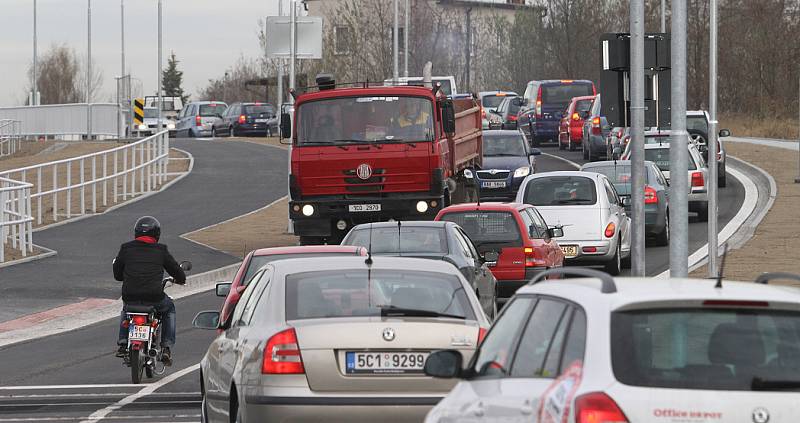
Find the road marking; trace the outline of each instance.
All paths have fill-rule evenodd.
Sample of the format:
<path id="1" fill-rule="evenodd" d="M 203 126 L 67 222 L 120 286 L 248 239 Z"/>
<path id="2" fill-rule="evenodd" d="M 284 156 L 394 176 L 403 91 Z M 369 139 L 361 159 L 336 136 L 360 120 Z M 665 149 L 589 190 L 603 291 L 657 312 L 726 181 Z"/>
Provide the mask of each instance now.
<path id="1" fill-rule="evenodd" d="M 88 398 L 93 397 L 116 397 L 129 395 L 129 392 L 116 392 L 114 393 L 82 393 L 60 394 L 42 394 L 20 395 L 15 394 L 5 395 L 0 395 L 0 400 L 5 399 L 22 399 L 26 398 L 30 399 L 43 398 L 80 398 L 84 397 Z M 165 392 L 158 395 L 165 396 L 200 396 L 201 392 Z M 141 389 L 142 385 L 130 385 Z"/>
<path id="2" fill-rule="evenodd" d="M 37 385 L 27 386 L 23 385 L 15 386 L 0 386 L 0 391 L 9 391 L 18 390 L 22 391 L 29 390 L 58 390 L 81 389 L 111 388 L 139 388 L 143 385 L 131 384 L 87 384 L 85 385 Z"/>
<path id="3" fill-rule="evenodd" d="M 162 422 L 169 423 L 174 423 L 176 419 L 196 419 L 202 416 L 199 414 L 178 414 L 174 415 L 148 415 L 126 416 L 114 416 L 104 418 L 107 420 L 119 420 L 142 421 L 146 421 L 149 423 L 161 423 L 158 421 L 153 421 L 153 419 L 165 419 L 160 421 Z M 51 421 L 74 421 L 80 419 L 84 419 L 89 417 L 34 417 L 32 418 L 0 418 L 0 422 L 28 422 Z"/>
<path id="4" fill-rule="evenodd" d="M 547 153 L 542 152 L 542 155 L 561 160 L 569 164 L 577 169 L 581 169 L 581 165 L 578 163 L 562 157 L 555 155 Z"/>
<path id="5" fill-rule="evenodd" d="M 721 246 L 741 227 L 754 210 L 758 200 L 758 191 L 754 183 L 745 175 L 741 172 L 733 168 L 726 170 L 743 185 L 745 190 L 745 198 L 739 211 L 719 233 L 718 241 L 718 245 Z M 688 258 L 688 267 L 690 268 L 708 257 L 708 243 L 706 243 L 692 254 Z M 669 278 L 669 269 L 655 276 L 657 278 Z"/>
<path id="6" fill-rule="evenodd" d="M 161 387 L 174 381 L 200 368 L 200 363 L 191 366 L 172 374 L 152 384 L 146 386 L 136 393 L 130 395 L 111 405 L 93 413 L 86 419 L 81 421 L 81 423 L 90 423 L 100 421 L 104 419 L 110 414 L 119 409 L 141 398 L 151 394 Z"/>
<path id="7" fill-rule="evenodd" d="M 98 298 L 89 298 L 82 301 L 65 305 L 51 309 L 36 313 L 27 315 L 20 318 L 0 323 L 0 333 L 23 329 L 32 327 L 52 320 L 70 315 L 77 311 L 101 307 L 116 302 L 112 299 Z"/>

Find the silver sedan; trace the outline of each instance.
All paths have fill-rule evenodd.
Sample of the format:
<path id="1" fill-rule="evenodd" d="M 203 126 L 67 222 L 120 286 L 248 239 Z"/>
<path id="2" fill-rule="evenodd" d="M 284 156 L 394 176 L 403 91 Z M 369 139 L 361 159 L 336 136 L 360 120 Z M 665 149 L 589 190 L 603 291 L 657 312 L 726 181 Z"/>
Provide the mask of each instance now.
<path id="1" fill-rule="evenodd" d="M 202 420 L 210 422 L 317 421 L 377 421 L 389 418 L 393 421 L 421 421 L 425 415 L 454 385 L 453 381 L 434 379 L 423 374 L 424 361 L 432 350 L 456 349 L 469 358 L 490 325 L 470 285 L 451 264 L 424 259 L 377 257 L 337 257 L 275 261 L 262 268 L 245 290 L 232 316 L 230 325 L 213 341 L 201 362 Z M 198 313 L 193 325 L 207 329 L 217 329 L 219 312 Z"/>

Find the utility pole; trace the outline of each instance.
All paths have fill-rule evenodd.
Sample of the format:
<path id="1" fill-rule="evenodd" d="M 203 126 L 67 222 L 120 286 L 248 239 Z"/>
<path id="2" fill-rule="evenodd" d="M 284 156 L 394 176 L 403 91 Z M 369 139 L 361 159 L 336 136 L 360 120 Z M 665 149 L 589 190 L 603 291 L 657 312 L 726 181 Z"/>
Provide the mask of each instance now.
<path id="1" fill-rule="evenodd" d="M 39 105 L 38 92 L 37 63 L 38 62 L 37 47 L 37 0 L 33 0 L 33 49 L 32 90 L 31 100 L 29 105 Z"/>
<path id="2" fill-rule="evenodd" d="M 404 76 L 407 77 L 409 76 L 409 65 L 408 61 L 409 57 L 409 40 L 410 18 L 410 0 L 405 0 L 405 12 L 404 19 L 405 17 L 404 32 Z"/>
<path id="3" fill-rule="evenodd" d="M 686 121 L 686 51 L 687 23 L 686 0 L 672 0 L 671 6 L 671 115 L 670 168 L 670 214 L 669 218 L 670 226 L 670 276 L 674 278 L 684 278 L 688 276 L 688 198 L 687 189 L 689 185 L 688 178 L 688 155 Z"/>
<path id="4" fill-rule="evenodd" d="M 277 105 L 276 105 L 278 117 L 280 118 L 282 112 L 283 96 L 283 85 L 284 63 L 284 59 L 282 58 L 277 60 Z M 278 0 L 278 16 L 283 16 L 283 0 Z"/>
<path id="5" fill-rule="evenodd" d="M 718 135 L 717 106 L 717 38 L 718 26 L 717 17 L 718 7 L 717 0 L 710 0 L 710 23 L 709 56 L 709 128 L 707 143 L 709 177 L 707 182 L 709 198 L 708 205 L 708 273 L 709 277 L 717 277 L 718 247 L 718 181 L 717 142 Z"/>
<path id="6" fill-rule="evenodd" d="M 291 8 L 290 15 L 290 64 L 289 86 L 290 90 L 294 90 L 296 87 L 295 71 L 296 55 L 297 50 L 296 48 L 297 26 L 297 9 L 295 0 L 290 0 L 290 4 Z M 290 97 L 290 101 L 294 103 L 293 97 Z"/>
<path id="7" fill-rule="evenodd" d="M 126 76 L 125 63 L 125 28 L 124 30 L 125 22 L 124 0 L 120 0 L 121 12 L 121 27 L 120 25 L 121 31 L 121 71 L 120 76 Z"/>
<path id="8" fill-rule="evenodd" d="M 158 113 L 157 115 L 158 119 L 157 128 L 159 133 L 162 129 L 162 111 L 163 107 L 162 88 L 162 0 L 158 0 L 158 75 L 157 79 Z"/>
<path id="9" fill-rule="evenodd" d="M 465 72 L 465 79 L 466 91 L 469 92 L 471 91 L 470 83 L 471 77 L 470 71 L 471 65 L 471 31 L 471 15 L 472 9 L 470 6 L 466 11 L 466 23 L 465 62 L 466 67 Z"/>
<path id="10" fill-rule="evenodd" d="M 666 0 L 661 0 L 661 17 L 660 15 L 661 20 L 660 27 L 661 33 L 665 33 L 666 31 Z"/>
<path id="11" fill-rule="evenodd" d="M 799 89 L 798 104 L 798 158 L 798 176 L 799 177 L 795 178 L 795 183 L 800 183 L 800 77 L 799 75 L 798 84 Z"/>
<path id="12" fill-rule="evenodd" d="M 92 60 L 91 53 L 91 0 L 87 0 L 87 40 L 88 38 L 87 47 L 87 78 L 86 85 L 87 93 L 86 91 L 87 114 L 87 140 L 90 140 L 92 136 L 92 124 L 91 101 L 91 91 L 92 79 L 91 64 Z"/>
<path id="13" fill-rule="evenodd" d="M 644 101 L 644 0 L 631 0 L 630 7 L 630 86 L 631 134 L 632 138 L 631 161 L 632 188 L 631 192 L 632 208 L 632 214 L 631 275 L 635 277 L 645 277 L 645 235 L 644 188 L 645 184 L 644 147 L 644 114 L 645 110 Z"/>
<path id="14" fill-rule="evenodd" d="M 393 44 L 393 80 L 394 84 L 397 84 L 399 80 L 399 15 L 399 0 L 394 0 L 393 3 L 394 9 Z"/>

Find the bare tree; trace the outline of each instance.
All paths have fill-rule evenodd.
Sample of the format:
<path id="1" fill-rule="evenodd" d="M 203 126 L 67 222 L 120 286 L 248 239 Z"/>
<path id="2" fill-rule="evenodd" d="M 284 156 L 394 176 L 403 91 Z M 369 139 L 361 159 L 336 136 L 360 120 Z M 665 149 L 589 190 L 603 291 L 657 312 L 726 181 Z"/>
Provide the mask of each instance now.
<path id="1" fill-rule="evenodd" d="M 41 104 L 55 104 L 76 103 L 82 101 L 79 75 L 81 67 L 77 55 L 74 50 L 64 45 L 54 44 L 38 59 L 38 74 L 37 83 L 41 98 Z M 32 76 L 32 64 L 27 73 Z M 33 90 L 29 84 L 27 91 Z"/>

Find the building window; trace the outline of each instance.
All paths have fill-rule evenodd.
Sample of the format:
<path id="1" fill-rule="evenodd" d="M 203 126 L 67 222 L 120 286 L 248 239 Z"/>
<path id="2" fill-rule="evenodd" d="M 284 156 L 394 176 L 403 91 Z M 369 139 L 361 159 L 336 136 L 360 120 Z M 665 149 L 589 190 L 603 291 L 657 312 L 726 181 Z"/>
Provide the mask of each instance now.
<path id="1" fill-rule="evenodd" d="M 352 28 L 348 26 L 334 26 L 334 51 L 336 55 L 345 55 L 351 53 L 352 38 Z"/>

